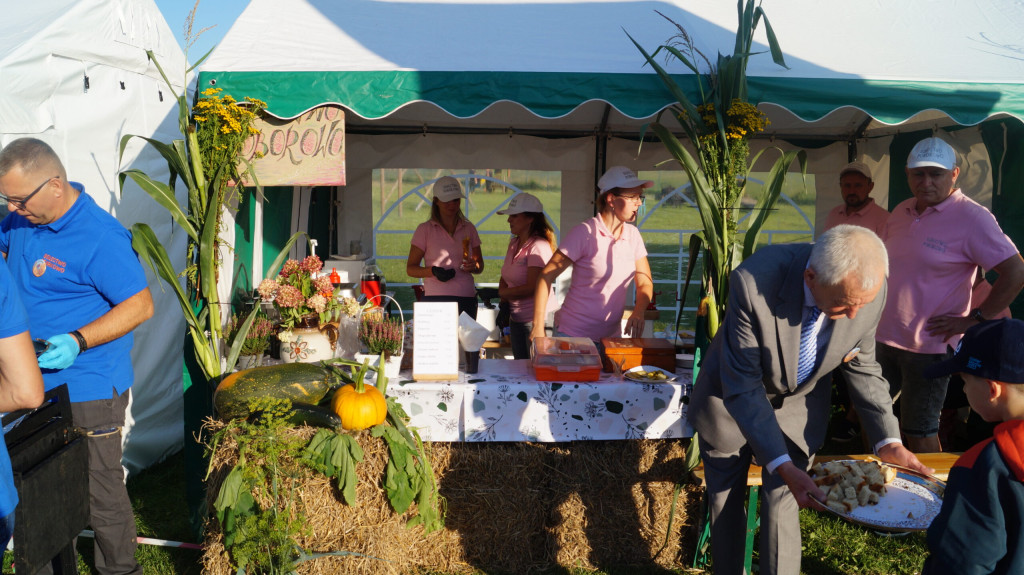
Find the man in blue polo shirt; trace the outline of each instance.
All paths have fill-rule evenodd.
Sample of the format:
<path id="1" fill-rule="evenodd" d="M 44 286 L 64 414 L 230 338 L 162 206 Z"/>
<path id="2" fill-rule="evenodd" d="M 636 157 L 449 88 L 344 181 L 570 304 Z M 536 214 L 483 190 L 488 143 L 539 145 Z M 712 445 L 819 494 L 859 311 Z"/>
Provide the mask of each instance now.
<path id="1" fill-rule="evenodd" d="M 90 522 L 95 534 L 95 570 L 102 575 L 143 573 L 134 556 L 137 544 L 134 517 L 125 486 L 121 458 L 121 434 L 133 376 L 130 354 L 133 343 L 132 330 L 153 315 L 153 303 L 142 267 L 132 248 L 130 233 L 111 215 L 99 207 L 80 185 L 69 182 L 64 166 L 51 147 L 38 139 L 20 138 L 0 150 L 0 194 L 7 199 L 9 214 L 0 224 L 0 252 L 6 253 L 7 265 L 28 315 L 32 337 L 47 339 L 52 347 L 38 358 L 47 390 L 67 382 L 75 425 L 86 430 L 89 460 Z"/>
<path id="2" fill-rule="evenodd" d="M 43 381 L 35 356 L 28 328 L 28 319 L 12 284 L 10 275 L 5 264 L 0 261 L 0 413 L 39 406 L 43 399 Z M 6 547 L 13 533 L 14 513 L 18 498 L 14 483 L 10 461 L 5 442 L 0 441 L 0 551 Z"/>

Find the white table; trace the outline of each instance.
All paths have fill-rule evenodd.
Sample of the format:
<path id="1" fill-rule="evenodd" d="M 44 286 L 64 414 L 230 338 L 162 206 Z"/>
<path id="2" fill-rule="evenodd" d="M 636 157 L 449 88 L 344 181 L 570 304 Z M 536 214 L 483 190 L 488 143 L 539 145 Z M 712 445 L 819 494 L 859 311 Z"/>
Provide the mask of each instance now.
<path id="1" fill-rule="evenodd" d="M 686 421 L 686 398 L 692 387 L 690 370 L 678 371 L 679 379 L 673 383 L 641 384 L 603 373 L 597 382 L 540 382 L 535 379 L 528 360 L 481 360 L 479 374 L 461 373 L 457 381 L 412 381 L 409 372 L 403 372 L 399 379 L 388 384 L 388 395 L 395 397 L 411 418 L 410 424 L 418 429 L 425 441 L 460 442 L 516 441 L 555 442 L 586 440 L 658 439 L 692 437 L 693 431 Z"/>

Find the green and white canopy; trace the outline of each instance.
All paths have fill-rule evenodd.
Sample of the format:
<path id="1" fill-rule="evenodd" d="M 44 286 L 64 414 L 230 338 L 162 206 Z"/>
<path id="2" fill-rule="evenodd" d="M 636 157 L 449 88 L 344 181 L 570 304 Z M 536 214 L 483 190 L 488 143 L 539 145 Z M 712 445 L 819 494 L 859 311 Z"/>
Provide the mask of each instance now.
<path id="1" fill-rule="evenodd" d="M 373 237 L 374 169 L 417 168 L 441 171 L 485 167 L 558 171 L 561 181 L 561 230 L 593 215 L 593 188 L 604 167 L 621 163 L 639 171 L 676 169 L 658 142 L 637 145 L 644 126 L 674 101 L 628 36 L 651 52 L 681 31 L 667 17 L 684 29 L 709 61 L 734 51 L 738 3 L 726 0 L 313 0 L 252 0 L 201 69 L 198 88 L 219 87 L 237 98 L 254 97 L 266 101 L 272 114 L 287 119 L 327 102 L 346 108 L 346 184 L 337 203 L 337 247 Z M 873 195 L 883 207 L 906 193 L 902 162 L 914 140 L 940 129 L 962 155 L 962 188 L 987 206 L 1003 189 L 1017 190 L 1024 178 L 1011 172 L 1024 163 L 1024 151 L 1014 148 L 1024 129 L 1024 50 L 1020 42 L 1024 13 L 1020 0 L 866 1 L 764 0 L 763 5 L 789 68 L 777 67 L 767 53 L 753 55 L 749 62 L 749 98 L 768 115 L 771 125 L 750 147 L 755 151 L 771 146 L 807 149 L 817 199 L 816 214 L 806 219 L 811 230 L 840 199 L 836 188 L 839 171 L 853 156 L 868 163 L 876 177 Z M 693 90 L 693 74 L 674 60 L 668 70 Z M 755 46 L 767 52 L 764 23 L 755 34 Z M 302 199 L 293 204 L 293 222 L 301 220 Z"/>
<path id="2" fill-rule="evenodd" d="M 671 102 L 671 98 L 627 36 L 627 32 L 650 52 L 679 31 L 659 12 L 682 26 L 709 60 L 733 50 L 737 20 L 736 3 L 721 0 L 607 1 L 421 1 L 253 0 L 202 68 L 200 88 L 215 85 L 234 95 L 263 98 L 274 115 L 288 119 L 322 103 L 334 102 L 350 110 L 349 123 L 413 127 L 592 133 L 595 129 L 632 133 Z M 762 3 L 783 49 L 789 69 L 776 66 L 767 54 L 753 57 L 748 68 L 751 101 L 761 104 L 773 122 L 769 134 L 853 137 L 916 119 L 926 125 L 973 125 L 993 117 L 1012 116 L 1024 120 L 1024 50 L 1020 43 L 1024 9 L 1016 0 L 869 2 L 822 2 L 787 0 Z M 681 74 L 688 71 L 676 64 L 670 71 Z M 764 25 L 758 31 L 764 47 Z"/>

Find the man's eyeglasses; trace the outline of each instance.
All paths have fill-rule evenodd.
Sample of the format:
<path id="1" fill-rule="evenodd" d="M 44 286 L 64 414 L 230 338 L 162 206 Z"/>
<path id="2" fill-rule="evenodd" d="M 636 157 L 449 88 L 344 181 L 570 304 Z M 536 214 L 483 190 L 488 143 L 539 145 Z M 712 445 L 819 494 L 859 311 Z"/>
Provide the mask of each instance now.
<path id="1" fill-rule="evenodd" d="M 645 202 L 646 197 L 644 194 L 636 195 L 627 195 L 615 194 L 615 195 L 628 201 L 631 201 L 642 204 Z"/>
<path id="2" fill-rule="evenodd" d="M 13 205 L 19 210 L 25 210 L 26 203 L 35 195 L 40 191 L 51 181 L 55 179 L 59 179 L 60 176 L 56 176 L 49 178 L 32 191 L 30 194 L 21 199 L 15 199 L 1 195 L 0 198 L 3 198 L 9 205 Z"/>

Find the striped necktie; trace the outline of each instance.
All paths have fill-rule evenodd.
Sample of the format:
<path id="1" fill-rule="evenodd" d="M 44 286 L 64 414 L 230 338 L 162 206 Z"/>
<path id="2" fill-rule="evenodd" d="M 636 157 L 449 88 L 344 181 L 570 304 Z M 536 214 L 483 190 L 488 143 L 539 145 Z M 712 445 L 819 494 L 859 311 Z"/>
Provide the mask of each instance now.
<path id="1" fill-rule="evenodd" d="M 801 328 L 801 332 L 798 363 L 797 366 L 797 385 L 802 384 L 815 368 L 817 357 L 817 337 L 819 329 L 818 318 L 822 312 L 816 306 L 812 306 L 803 321 Z"/>

